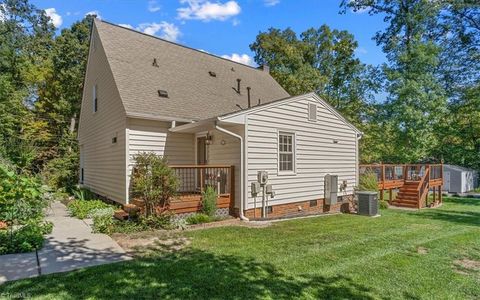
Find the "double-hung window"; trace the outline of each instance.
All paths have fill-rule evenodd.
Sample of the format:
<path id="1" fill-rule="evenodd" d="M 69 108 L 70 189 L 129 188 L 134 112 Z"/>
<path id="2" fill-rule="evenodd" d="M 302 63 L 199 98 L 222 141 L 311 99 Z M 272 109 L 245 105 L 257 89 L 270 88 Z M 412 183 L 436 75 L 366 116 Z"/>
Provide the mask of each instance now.
<path id="1" fill-rule="evenodd" d="M 279 132 L 278 141 L 279 164 L 278 167 L 280 173 L 282 172 L 289 173 L 294 172 L 295 168 L 295 137 L 294 133 L 283 132 Z"/>

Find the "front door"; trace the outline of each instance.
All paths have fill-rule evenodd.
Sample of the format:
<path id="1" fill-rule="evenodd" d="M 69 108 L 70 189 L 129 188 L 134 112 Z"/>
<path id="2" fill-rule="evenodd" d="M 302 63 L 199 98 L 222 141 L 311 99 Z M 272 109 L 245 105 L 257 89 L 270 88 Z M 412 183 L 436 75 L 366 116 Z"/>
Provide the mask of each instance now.
<path id="1" fill-rule="evenodd" d="M 197 137 L 197 164 L 199 165 L 203 165 L 207 164 L 207 150 L 206 137 L 204 136 L 200 137 Z"/>

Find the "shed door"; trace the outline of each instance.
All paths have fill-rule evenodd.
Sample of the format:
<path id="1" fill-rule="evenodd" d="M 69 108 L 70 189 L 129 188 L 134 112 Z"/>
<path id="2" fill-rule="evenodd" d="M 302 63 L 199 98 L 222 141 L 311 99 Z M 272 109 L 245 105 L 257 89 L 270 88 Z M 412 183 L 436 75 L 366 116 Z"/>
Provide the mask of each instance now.
<path id="1" fill-rule="evenodd" d="M 449 192 L 450 190 L 450 172 L 444 172 L 444 189 Z"/>

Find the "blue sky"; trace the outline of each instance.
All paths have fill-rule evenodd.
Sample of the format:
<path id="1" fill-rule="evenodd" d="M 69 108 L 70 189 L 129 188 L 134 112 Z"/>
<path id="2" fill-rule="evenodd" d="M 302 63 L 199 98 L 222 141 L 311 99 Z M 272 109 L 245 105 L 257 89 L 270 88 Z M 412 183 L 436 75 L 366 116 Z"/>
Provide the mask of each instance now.
<path id="1" fill-rule="evenodd" d="M 72 1 L 58 0 L 34 0 L 31 2 L 41 9 L 45 9 L 56 27 L 60 29 L 70 25 L 88 13 L 97 13 L 101 19 L 159 36 L 194 48 L 201 49 L 220 56 L 227 56 L 241 62 L 253 64 L 253 55 L 249 48 L 258 33 L 272 27 L 284 29 L 288 27 L 299 33 L 311 27 L 317 28 L 323 24 L 328 24 L 331 28 L 347 30 L 353 34 L 359 43 L 359 48 L 356 54 L 363 62 L 376 65 L 385 61 L 385 56 L 372 39 L 373 35 L 385 26 L 381 16 L 369 16 L 367 12 L 339 14 L 339 0 L 190 0 L 83 0 Z"/>

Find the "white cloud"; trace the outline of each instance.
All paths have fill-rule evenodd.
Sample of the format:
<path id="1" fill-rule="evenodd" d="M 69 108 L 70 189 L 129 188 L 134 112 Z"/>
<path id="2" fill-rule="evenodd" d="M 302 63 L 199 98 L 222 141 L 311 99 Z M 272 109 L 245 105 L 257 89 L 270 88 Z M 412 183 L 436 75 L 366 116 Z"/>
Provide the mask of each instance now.
<path id="1" fill-rule="evenodd" d="M 254 64 L 252 57 L 246 54 L 240 54 L 234 53 L 231 55 L 222 55 L 222 58 L 224 58 L 240 63 L 247 65 L 253 66 Z"/>
<path id="2" fill-rule="evenodd" d="M 218 2 L 213 3 L 207 0 L 180 0 L 180 4 L 187 4 L 187 7 L 182 7 L 177 9 L 178 14 L 178 18 L 186 20 L 190 19 L 197 20 L 201 20 L 206 22 L 212 20 L 218 20 L 223 21 L 237 15 L 241 12 L 241 8 L 237 2 L 232 0 L 224 3 Z"/>
<path id="3" fill-rule="evenodd" d="M 280 3 L 280 0 L 264 0 L 264 5 L 268 7 L 271 7 L 276 5 Z"/>
<path id="4" fill-rule="evenodd" d="M 100 19 L 102 18 L 99 11 L 97 10 L 93 10 L 95 11 L 90 11 L 85 14 L 85 16 L 92 15 L 96 15 L 97 18 Z"/>
<path id="5" fill-rule="evenodd" d="M 55 8 L 47 8 L 49 9 L 45 9 L 45 14 L 50 18 L 50 22 L 57 28 L 61 26 L 63 22 L 62 16 L 58 14 Z"/>
<path id="6" fill-rule="evenodd" d="M 160 10 L 161 8 L 159 4 L 158 4 L 156 0 L 150 0 L 148 3 L 148 11 L 152 12 L 156 12 Z"/>
<path id="7" fill-rule="evenodd" d="M 366 49 L 362 47 L 359 47 L 354 50 L 355 52 L 355 53 L 362 55 L 360 54 L 366 54 L 368 53 Z"/>
<path id="8" fill-rule="evenodd" d="M 152 35 L 158 36 L 161 38 L 174 42 L 176 42 L 181 34 L 180 29 L 174 24 L 163 21 L 159 23 L 143 23 L 139 25 L 136 29 L 141 31 L 147 34 Z"/>
<path id="9" fill-rule="evenodd" d="M 128 24 L 117 24 L 120 26 L 131 29 L 135 29 L 134 28 L 132 25 Z"/>

